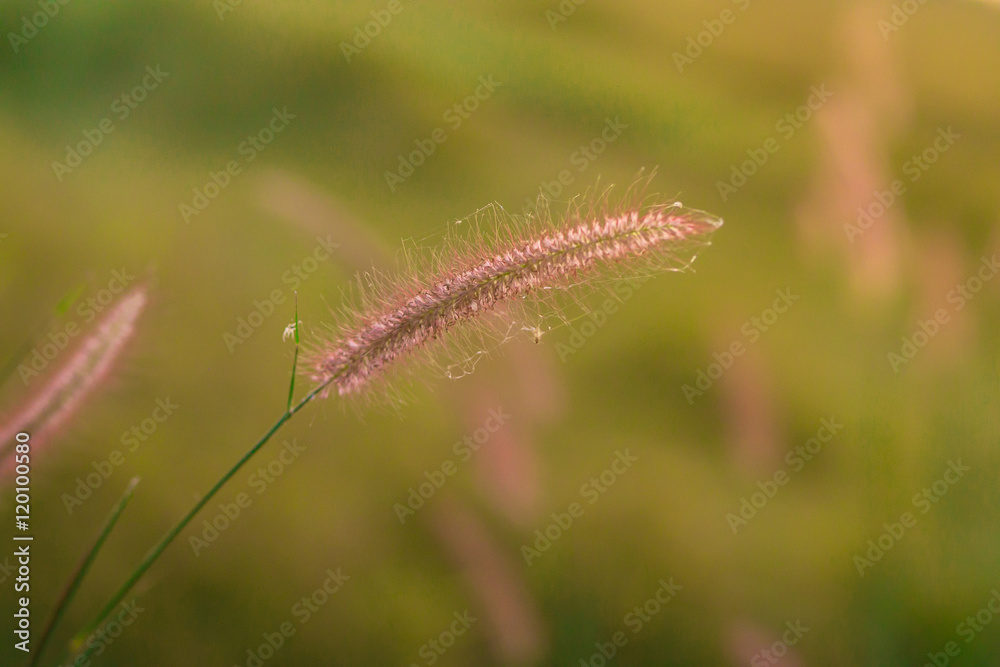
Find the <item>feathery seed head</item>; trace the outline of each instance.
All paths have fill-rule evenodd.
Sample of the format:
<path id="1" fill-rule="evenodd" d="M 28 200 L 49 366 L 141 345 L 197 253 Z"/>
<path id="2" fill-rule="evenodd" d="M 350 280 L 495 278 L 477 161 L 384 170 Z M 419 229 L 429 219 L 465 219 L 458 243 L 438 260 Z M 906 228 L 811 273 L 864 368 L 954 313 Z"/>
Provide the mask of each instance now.
<path id="1" fill-rule="evenodd" d="M 9 453 L 8 444 L 13 442 L 15 433 L 26 431 L 32 435 L 33 441 L 37 446 L 71 416 L 96 386 L 108 375 L 115 360 L 134 331 L 136 322 L 147 301 L 146 289 L 140 286 L 123 296 L 118 304 L 110 309 L 91 334 L 87 336 L 68 360 L 31 400 L 0 422 L 0 461 Z"/>
<path id="2" fill-rule="evenodd" d="M 483 331 L 503 332 L 496 322 L 509 322 L 530 309 L 560 316 L 559 298 L 608 272 L 618 279 L 642 270 L 683 270 L 722 224 L 721 219 L 674 204 L 628 204 L 612 209 L 606 205 L 606 194 L 586 208 L 575 202 L 560 224 L 552 223 L 543 211 L 542 219 L 518 223 L 496 206 L 472 222 L 472 238 L 456 251 L 437 256 L 431 271 L 416 271 L 401 285 L 385 289 L 374 285 L 371 276 L 360 288 L 374 288 L 374 294 L 366 294 L 359 315 L 348 316 L 335 342 L 322 344 L 310 353 L 311 378 L 319 382 L 331 380 L 341 396 L 361 394 L 394 363 L 421 351 L 427 351 L 445 335 L 483 338 Z M 494 228 L 485 236 L 478 234 L 486 221 Z"/>

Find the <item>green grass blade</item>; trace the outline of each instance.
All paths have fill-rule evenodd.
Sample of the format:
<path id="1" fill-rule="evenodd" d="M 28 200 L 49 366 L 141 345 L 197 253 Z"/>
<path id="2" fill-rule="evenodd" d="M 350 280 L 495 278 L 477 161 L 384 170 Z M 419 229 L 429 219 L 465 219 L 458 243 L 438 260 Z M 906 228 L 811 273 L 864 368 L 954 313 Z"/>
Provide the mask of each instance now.
<path id="1" fill-rule="evenodd" d="M 290 411 L 292 407 L 297 369 L 297 364 L 299 353 L 300 342 L 298 309 L 297 292 L 295 292 L 295 306 L 294 337 L 295 347 L 289 392 L 286 407 L 286 411 Z"/>
<path id="2" fill-rule="evenodd" d="M 42 632 L 36 649 L 27 663 L 28 667 L 36 665 L 40 659 L 46 645 L 60 619 L 61 619 L 99 552 L 118 520 L 123 511 L 128 504 L 139 481 L 139 477 L 134 477 L 128 485 L 122 497 L 113 508 L 108 516 L 100 533 L 94 543 L 78 565 L 66 587 L 55 603 L 51 616 Z"/>
<path id="3" fill-rule="evenodd" d="M 268 430 L 208 491 L 180 521 L 164 535 L 161 539 L 148 553 L 106 605 L 91 622 L 76 634 L 71 643 L 73 653 L 79 653 L 85 641 L 122 601 L 139 580 L 198 513 L 215 495 L 270 439 L 288 420 L 323 391 L 335 380 L 337 376 L 331 376 L 315 388 L 297 404 L 285 412 Z M 88 655 L 93 648 L 88 648 L 83 654 Z"/>

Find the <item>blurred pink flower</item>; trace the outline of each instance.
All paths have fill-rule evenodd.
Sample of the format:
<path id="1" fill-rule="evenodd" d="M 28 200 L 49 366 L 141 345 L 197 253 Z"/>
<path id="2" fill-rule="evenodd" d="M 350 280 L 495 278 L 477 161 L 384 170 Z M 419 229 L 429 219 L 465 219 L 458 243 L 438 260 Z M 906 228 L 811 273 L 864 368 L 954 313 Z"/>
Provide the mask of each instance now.
<path id="1" fill-rule="evenodd" d="M 137 287 L 122 297 L 119 303 L 109 310 L 90 335 L 85 338 L 66 363 L 48 381 L 37 394 L 20 407 L 10 412 L 0 423 L 0 459 L 4 460 L 4 470 L 9 470 L 12 460 L 8 458 L 16 433 L 24 431 L 30 433 L 34 447 L 40 445 L 68 420 L 90 394 L 108 375 L 116 359 L 134 332 L 136 322 L 147 301 L 145 287 Z"/>
<path id="2" fill-rule="evenodd" d="M 473 513 L 446 495 L 434 506 L 431 522 L 435 534 L 462 574 L 471 592 L 477 600 L 487 623 L 490 645 L 498 661 L 504 664 L 520 665 L 536 663 L 547 648 L 547 631 L 542 617 L 527 586 L 520 575 L 521 571 L 493 540 L 487 528 Z"/>

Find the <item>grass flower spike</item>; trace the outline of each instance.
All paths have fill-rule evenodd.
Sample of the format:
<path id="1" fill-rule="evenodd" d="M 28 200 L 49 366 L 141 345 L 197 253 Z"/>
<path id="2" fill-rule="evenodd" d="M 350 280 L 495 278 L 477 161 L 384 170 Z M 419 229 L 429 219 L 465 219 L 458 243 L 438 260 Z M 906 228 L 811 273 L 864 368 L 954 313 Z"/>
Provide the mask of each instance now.
<path id="1" fill-rule="evenodd" d="M 109 311 L 63 366 L 26 405 L 8 415 L 0 424 L 0 463 L 10 454 L 15 433 L 29 431 L 36 446 L 48 437 L 75 412 L 90 393 L 109 373 L 116 359 L 134 331 L 136 322 L 147 301 L 145 287 L 138 287 L 123 297 L 117 305 Z"/>
<path id="2" fill-rule="evenodd" d="M 413 276 L 387 288 L 376 286 L 369 275 L 362 315 L 349 315 L 335 342 L 324 344 L 310 354 L 313 381 L 331 380 L 341 396 L 361 394 L 395 362 L 423 350 L 453 329 L 478 326 L 486 320 L 514 321 L 527 310 L 559 312 L 558 298 L 611 271 L 617 278 L 641 270 L 674 270 L 686 268 L 723 222 L 718 218 L 674 204 L 623 205 L 611 210 L 603 196 L 600 203 L 585 208 L 575 204 L 559 224 L 551 222 L 545 212 L 537 219 L 518 225 L 501 213 L 489 219 L 494 224 L 488 239 L 479 234 L 483 220 L 473 220 L 475 241 L 465 241 L 461 247 L 435 259 L 427 280 Z"/>

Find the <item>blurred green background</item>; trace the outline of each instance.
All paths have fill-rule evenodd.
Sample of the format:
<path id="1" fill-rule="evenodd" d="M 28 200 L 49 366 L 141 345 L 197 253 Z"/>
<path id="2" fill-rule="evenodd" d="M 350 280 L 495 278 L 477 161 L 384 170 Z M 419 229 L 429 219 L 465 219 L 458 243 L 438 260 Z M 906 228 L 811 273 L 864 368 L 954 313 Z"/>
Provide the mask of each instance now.
<path id="1" fill-rule="evenodd" d="M 298 288 L 300 318 L 309 341 L 322 332 L 357 269 L 391 262 L 403 239 L 427 239 L 491 201 L 517 213 L 543 190 L 558 204 L 600 183 L 627 185 L 640 168 L 660 168 L 651 189 L 727 220 L 692 272 L 662 275 L 644 285 L 570 354 L 560 354 L 581 326 L 512 344 L 460 380 L 417 380 L 412 402 L 357 415 L 334 397 L 309 406 L 221 492 L 138 586 L 138 618 L 92 662 L 109 665 L 602 665 L 674 665 L 994 665 L 1000 648 L 1000 623 L 988 605 L 1000 585 L 998 398 L 1000 280 L 971 281 L 1000 248 L 1000 12 L 988 2 L 570 2 L 112 2 L 5 2 L 0 20 L 0 348 L 6 361 L 33 334 L 82 320 L 75 305 L 53 325 L 55 304 L 78 288 L 84 301 L 123 269 L 149 288 L 150 302 L 113 373 L 37 456 L 34 472 L 32 608 L 36 633 L 65 580 L 133 474 L 144 480 L 55 637 L 59 645 L 101 606 L 151 545 L 279 415 L 284 405 L 293 347 L 280 336 L 294 314 L 287 300 L 239 345 L 227 339 L 270 293 Z M 64 497 L 167 397 L 179 406 L 82 504 L 67 512 Z M 189 541 L 242 492 L 253 502 L 198 555 Z M 454 474 L 404 523 L 395 507 L 451 461 Z M 303 623 L 294 606 L 340 568 L 350 579 Z M 0 422 L 45 382 L 13 374 L 0 393 Z M 453 446 L 486 425 L 491 407 L 510 415 L 468 461 Z M 401 182 L 386 178 L 437 130 L 446 139 Z M 793 452 L 819 434 L 823 418 L 843 425 L 808 461 Z M 244 143 L 268 127 L 275 109 L 295 116 L 260 150 Z M 307 264 L 319 237 L 340 244 L 330 260 Z M 2 574 L 4 628 L 11 624 L 13 579 Z M 259 648 L 285 624 L 296 631 L 273 653 Z M 550 525 L 576 501 L 584 511 L 566 530 Z M 601 475 L 626 450 L 638 460 L 621 474 Z M 286 466 L 279 457 L 284 439 L 296 439 L 300 455 Z M 2 494 L 4 526 L 13 525 L 13 495 L 7 482 Z M 5 628 L 0 665 L 21 661 Z M 784 313 L 769 312 L 781 289 L 798 298 Z M 898 539 L 887 533 L 906 511 L 916 520 Z M 958 460 L 969 470 L 953 483 L 939 481 Z M 77 167 L 68 151 L 99 136 Z M 281 473 L 263 486 L 253 470 L 270 465 Z M 661 608 L 662 582 L 682 587 Z M 196 215 L 197 191 L 215 195 Z M 534 531 L 559 535 L 548 547 Z"/>

